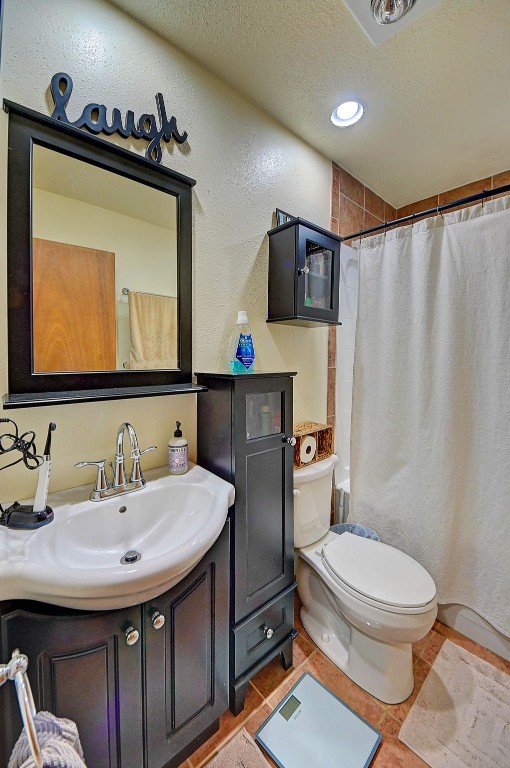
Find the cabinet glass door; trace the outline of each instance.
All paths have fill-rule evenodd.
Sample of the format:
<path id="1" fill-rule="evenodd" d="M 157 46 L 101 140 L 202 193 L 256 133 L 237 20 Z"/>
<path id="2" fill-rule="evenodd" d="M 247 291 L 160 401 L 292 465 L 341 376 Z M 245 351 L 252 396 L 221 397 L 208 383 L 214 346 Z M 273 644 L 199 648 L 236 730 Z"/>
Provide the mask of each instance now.
<path id="1" fill-rule="evenodd" d="M 305 277 L 305 293 L 304 302 L 305 306 L 321 309 L 330 310 L 333 306 L 332 296 L 333 274 L 333 251 L 308 239 L 306 240 L 305 261 L 305 267 L 303 270 Z"/>
<path id="2" fill-rule="evenodd" d="M 281 433 L 282 429 L 282 394 L 280 390 L 276 392 L 252 393 L 246 394 L 246 426 L 247 440 L 251 440 L 272 435 Z"/>

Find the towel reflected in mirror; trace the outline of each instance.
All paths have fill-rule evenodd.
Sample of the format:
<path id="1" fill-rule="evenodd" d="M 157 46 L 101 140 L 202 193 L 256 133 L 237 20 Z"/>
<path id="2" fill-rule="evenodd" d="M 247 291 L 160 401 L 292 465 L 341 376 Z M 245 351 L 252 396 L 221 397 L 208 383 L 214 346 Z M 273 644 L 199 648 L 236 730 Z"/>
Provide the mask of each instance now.
<path id="1" fill-rule="evenodd" d="M 177 348 L 178 330 L 177 319 L 177 298 L 129 290 L 128 296 L 130 335 L 131 336 L 130 359 L 126 366 L 131 369 L 178 369 Z"/>

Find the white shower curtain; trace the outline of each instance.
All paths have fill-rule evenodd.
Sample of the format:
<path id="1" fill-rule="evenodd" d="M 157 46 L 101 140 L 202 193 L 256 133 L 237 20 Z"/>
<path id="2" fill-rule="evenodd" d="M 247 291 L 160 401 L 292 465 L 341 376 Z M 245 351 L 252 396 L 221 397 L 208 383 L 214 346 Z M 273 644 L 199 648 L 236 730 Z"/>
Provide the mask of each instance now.
<path id="1" fill-rule="evenodd" d="M 510 196 L 439 216 L 360 241 L 359 296 L 354 365 L 351 446 L 351 519 L 375 528 L 383 540 L 414 557 L 430 572 L 436 583 L 440 603 L 457 603 L 475 610 L 501 632 L 510 637 Z"/>

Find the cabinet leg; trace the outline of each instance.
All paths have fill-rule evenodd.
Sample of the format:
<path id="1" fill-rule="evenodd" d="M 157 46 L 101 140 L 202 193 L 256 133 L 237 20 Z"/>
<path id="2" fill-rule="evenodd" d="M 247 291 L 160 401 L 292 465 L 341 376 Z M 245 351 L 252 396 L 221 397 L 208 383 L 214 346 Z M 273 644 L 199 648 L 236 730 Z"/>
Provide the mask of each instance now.
<path id="1" fill-rule="evenodd" d="M 235 689 L 232 687 L 230 688 L 229 705 L 230 711 L 236 716 L 240 714 L 244 708 L 245 698 L 248 686 L 248 682 Z"/>
<path id="2" fill-rule="evenodd" d="M 293 642 L 291 638 L 285 645 L 282 649 L 280 653 L 281 659 L 281 663 L 284 670 L 288 670 L 292 666 L 293 662 L 292 651 L 292 646 Z"/>

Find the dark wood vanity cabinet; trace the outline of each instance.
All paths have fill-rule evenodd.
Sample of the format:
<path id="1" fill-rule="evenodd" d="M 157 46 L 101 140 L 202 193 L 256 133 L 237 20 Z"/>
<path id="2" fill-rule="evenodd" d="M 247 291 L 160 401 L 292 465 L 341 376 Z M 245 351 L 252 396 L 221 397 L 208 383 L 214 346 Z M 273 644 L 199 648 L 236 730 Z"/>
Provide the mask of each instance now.
<path id="1" fill-rule="evenodd" d="M 269 231 L 268 302 L 268 322 L 281 322 L 306 326 L 313 326 L 319 323 L 338 324 L 339 300 L 340 252 L 341 237 L 299 218 L 295 218 Z"/>
<path id="2" fill-rule="evenodd" d="M 149 602 L 130 608 L 97 613 L 74 611 L 22 601 L 2 605 L 0 609 L 0 658 L 5 661 L 16 647 L 29 657 L 28 674 L 37 709 L 72 719 L 77 723 L 87 765 L 96 768 L 175 768 L 217 729 L 219 716 L 228 708 L 227 678 L 228 674 L 229 536 L 228 522 L 216 543 L 189 575 L 171 590 Z M 13 684 L 6 684 L 0 690 L 0 765 L 6 765 L 22 726 Z M 129 635 L 134 629 L 139 633 L 139 639 L 128 645 L 136 636 Z"/>
<path id="3" fill-rule="evenodd" d="M 235 503 L 230 513 L 231 529 L 230 669 L 229 676 L 229 701 L 232 712 L 237 715 L 243 708 L 246 689 L 250 678 L 274 657 L 281 653 L 283 666 L 288 669 L 292 662 L 292 641 L 295 635 L 293 619 L 294 566 L 293 551 L 293 466 L 292 373 L 255 373 L 244 375 L 198 373 L 197 382 L 209 390 L 198 398 L 197 463 L 235 485 Z"/>

